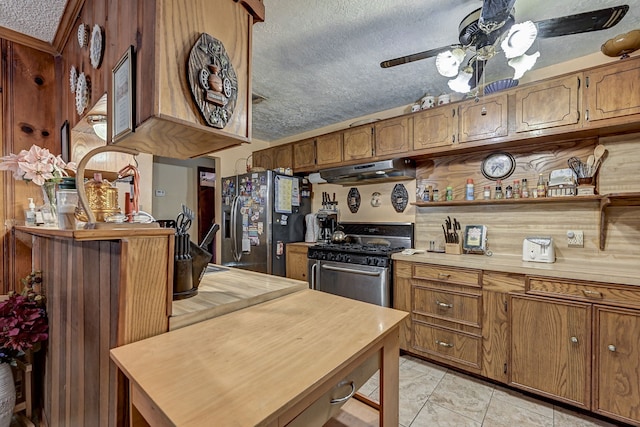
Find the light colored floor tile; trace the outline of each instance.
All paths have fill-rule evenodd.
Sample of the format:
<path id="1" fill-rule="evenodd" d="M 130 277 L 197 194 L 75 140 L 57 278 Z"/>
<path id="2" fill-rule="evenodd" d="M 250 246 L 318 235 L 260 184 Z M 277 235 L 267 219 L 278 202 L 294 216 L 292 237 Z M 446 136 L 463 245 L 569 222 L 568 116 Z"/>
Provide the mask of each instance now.
<path id="1" fill-rule="evenodd" d="M 400 365 L 403 369 L 408 368 L 422 371 L 431 375 L 429 376 L 442 378 L 447 372 L 447 368 L 441 366 L 436 364 L 425 361 L 415 357 L 409 356 L 402 356 L 401 359 Z"/>
<path id="2" fill-rule="evenodd" d="M 529 411 L 537 413 L 548 418 L 553 419 L 553 405 L 513 390 L 500 386 L 496 386 L 492 399 L 502 401 L 510 405 Z"/>
<path id="3" fill-rule="evenodd" d="M 535 412 L 515 405 L 508 400 L 502 400 L 496 399 L 494 392 L 494 396 L 491 400 L 484 419 L 483 427 L 511 427 L 515 426 L 522 427 L 553 427 L 553 411 L 550 413 L 551 417 L 547 417 Z"/>
<path id="4" fill-rule="evenodd" d="M 357 391 L 360 393 L 371 398 L 378 388 L 379 386 L 379 371 L 375 371 L 377 372 Z M 376 396 L 376 401 L 378 400 Z"/>
<path id="5" fill-rule="evenodd" d="M 429 401 L 434 404 L 444 407 L 479 422 L 483 420 L 493 392 L 493 387 L 489 384 L 469 376 L 449 371 L 443 378 L 431 395 Z"/>
<path id="6" fill-rule="evenodd" d="M 481 427 L 480 423 L 465 417 L 457 413 L 430 402 L 427 402 L 418 414 L 414 421 L 410 425 L 410 427 Z"/>
<path id="7" fill-rule="evenodd" d="M 562 407 L 554 406 L 554 427 L 615 427 L 619 424 L 605 422 L 597 418 L 593 418 L 578 412 L 572 411 Z"/>

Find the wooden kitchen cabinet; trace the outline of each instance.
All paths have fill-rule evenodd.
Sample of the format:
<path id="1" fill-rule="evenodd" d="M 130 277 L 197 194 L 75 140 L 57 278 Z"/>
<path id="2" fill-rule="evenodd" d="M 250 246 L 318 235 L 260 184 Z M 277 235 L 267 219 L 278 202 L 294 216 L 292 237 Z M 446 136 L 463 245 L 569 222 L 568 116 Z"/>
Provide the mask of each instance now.
<path id="1" fill-rule="evenodd" d="M 396 118 L 380 121 L 375 124 L 375 156 L 387 156 L 405 153 L 409 151 L 413 137 L 412 118 L 404 116 Z"/>
<path id="2" fill-rule="evenodd" d="M 591 304 L 522 295 L 512 295 L 510 299 L 511 355 L 511 377 L 510 384 L 525 390 L 563 401 L 586 409 L 590 409 L 591 384 Z"/>
<path id="3" fill-rule="evenodd" d="M 515 89 L 515 126 L 516 132 L 524 132 L 563 127 L 567 129 L 575 129 L 580 127 L 580 86 L 582 73 L 545 81 L 534 85 L 529 85 L 520 89 Z"/>
<path id="4" fill-rule="evenodd" d="M 293 144 L 285 144 L 281 145 L 253 152 L 252 157 L 253 155 L 252 166 L 255 167 L 262 167 L 268 170 L 279 168 L 293 168 Z"/>
<path id="5" fill-rule="evenodd" d="M 637 121 L 640 116 L 640 58 L 629 58 L 604 67 L 594 69 L 584 72 L 585 83 L 584 94 L 585 127 L 598 127 L 628 123 L 632 121 Z"/>
<path id="6" fill-rule="evenodd" d="M 272 157 L 273 153 L 272 149 L 265 149 L 261 150 L 257 150 L 252 153 L 252 168 L 264 168 L 265 170 L 269 170 L 273 169 L 274 162 Z"/>
<path id="7" fill-rule="evenodd" d="M 428 149 L 452 145 L 456 140 L 456 135 L 458 131 L 458 119 L 455 108 L 446 105 L 421 111 L 413 116 L 413 141 L 412 150 L 419 150 Z"/>
<path id="8" fill-rule="evenodd" d="M 461 143 L 506 136 L 508 133 L 508 102 L 507 93 L 479 98 L 478 102 L 475 100 L 466 101 L 459 106 L 459 142 Z"/>
<path id="9" fill-rule="evenodd" d="M 291 243 L 286 245 L 285 261 L 286 267 L 286 277 L 289 278 L 296 279 L 304 281 L 308 281 L 308 260 L 307 255 L 309 244 L 301 243 Z"/>
<path id="10" fill-rule="evenodd" d="M 294 171 L 313 170 L 316 164 L 316 139 L 306 139 L 308 140 L 299 141 L 292 144 L 293 156 L 293 167 Z"/>
<path id="11" fill-rule="evenodd" d="M 593 411 L 597 413 L 629 423 L 640 424 L 640 382 L 639 378 L 640 366 L 640 312 L 596 305 L 594 311 L 595 334 L 593 347 L 594 357 L 593 377 L 594 381 Z"/>
<path id="12" fill-rule="evenodd" d="M 319 167 L 331 164 L 336 164 L 342 162 L 343 158 L 343 132 L 336 132 L 328 134 L 322 135 L 316 138 L 316 165 Z"/>
<path id="13" fill-rule="evenodd" d="M 412 275 L 412 268 L 413 264 L 409 262 L 399 261 L 394 261 L 393 297 L 393 308 L 404 312 L 411 313 L 411 307 L 412 293 L 411 289 Z M 407 351 L 411 351 L 411 338 L 412 332 L 411 317 L 407 316 L 400 324 L 400 334 L 399 339 L 400 349 Z"/>
<path id="14" fill-rule="evenodd" d="M 370 125 L 353 128 L 343 131 L 343 161 L 366 159 L 370 159 L 375 155 L 374 136 L 374 127 Z"/>

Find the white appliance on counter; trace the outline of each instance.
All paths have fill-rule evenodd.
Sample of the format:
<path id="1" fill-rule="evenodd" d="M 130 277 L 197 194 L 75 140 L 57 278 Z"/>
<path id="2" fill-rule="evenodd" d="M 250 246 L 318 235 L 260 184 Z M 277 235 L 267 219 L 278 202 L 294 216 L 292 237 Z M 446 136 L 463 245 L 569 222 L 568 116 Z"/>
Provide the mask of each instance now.
<path id="1" fill-rule="evenodd" d="M 553 244 L 553 237 L 526 237 L 523 242 L 523 250 L 522 257 L 523 261 L 550 263 L 555 262 L 555 252 Z"/>

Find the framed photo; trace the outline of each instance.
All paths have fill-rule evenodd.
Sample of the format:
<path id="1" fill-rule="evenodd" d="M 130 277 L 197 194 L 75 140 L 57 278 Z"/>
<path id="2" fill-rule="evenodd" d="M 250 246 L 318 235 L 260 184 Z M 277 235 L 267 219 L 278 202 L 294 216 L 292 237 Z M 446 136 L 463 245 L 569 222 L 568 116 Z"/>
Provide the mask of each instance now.
<path id="1" fill-rule="evenodd" d="M 69 122 L 70 121 L 66 120 L 61 127 L 61 157 L 64 162 L 67 163 L 70 161 L 70 133 Z"/>
<path id="2" fill-rule="evenodd" d="M 134 47 L 130 46 L 112 70 L 112 144 L 123 138 L 130 133 L 134 131 L 135 93 L 135 56 Z"/>
<path id="3" fill-rule="evenodd" d="M 467 225 L 465 228 L 463 246 L 464 251 L 467 253 L 485 253 L 486 247 L 486 238 L 487 230 L 486 226 L 482 225 Z"/>

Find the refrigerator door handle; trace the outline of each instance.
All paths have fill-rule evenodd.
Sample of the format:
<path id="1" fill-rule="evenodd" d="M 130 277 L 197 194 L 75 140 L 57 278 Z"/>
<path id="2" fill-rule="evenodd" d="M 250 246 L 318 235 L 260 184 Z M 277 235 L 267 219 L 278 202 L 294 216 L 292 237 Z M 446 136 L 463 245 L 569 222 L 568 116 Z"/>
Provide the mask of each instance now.
<path id="1" fill-rule="evenodd" d="M 230 216 L 231 214 L 230 228 L 231 226 L 231 238 L 233 243 L 232 246 L 233 257 L 236 262 L 240 262 L 241 254 L 238 250 L 237 227 L 238 207 L 240 199 L 240 196 L 235 196 L 232 202 Z"/>

